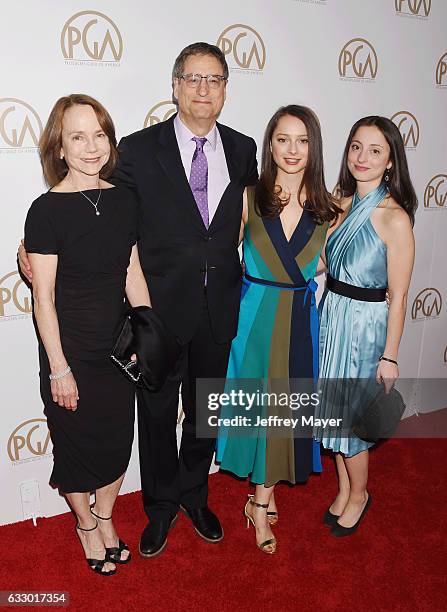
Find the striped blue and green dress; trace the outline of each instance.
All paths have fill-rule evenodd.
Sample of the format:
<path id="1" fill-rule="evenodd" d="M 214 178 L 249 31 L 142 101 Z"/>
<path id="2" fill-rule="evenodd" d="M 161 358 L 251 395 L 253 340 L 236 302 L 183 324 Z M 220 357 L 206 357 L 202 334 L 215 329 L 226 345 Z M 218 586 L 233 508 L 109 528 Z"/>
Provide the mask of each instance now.
<path id="1" fill-rule="evenodd" d="M 260 385 L 264 391 L 274 391 L 276 387 L 282 391 L 286 388 L 291 392 L 298 380 L 316 381 L 318 374 L 318 315 L 315 300 L 316 285 L 314 278 L 321 251 L 324 245 L 328 224 L 316 224 L 307 202 L 300 220 L 290 239 L 286 239 L 280 217 L 268 218 L 259 216 L 254 205 L 254 188 L 249 188 L 248 221 L 245 226 L 243 248 L 245 267 L 237 335 L 232 343 L 227 376 L 227 391 L 234 386 L 247 388 L 252 391 Z M 242 429 L 237 425 L 220 426 L 219 430 L 216 456 L 221 468 L 243 477 L 250 476 L 252 483 L 270 486 L 282 480 L 293 483 L 306 481 L 311 473 L 321 471 L 319 444 L 312 439 L 312 430 L 304 437 L 289 427 L 279 433 L 277 427 L 262 424 L 256 425 L 258 414 L 267 417 L 278 412 L 278 406 L 257 405 L 244 413 L 251 419 L 251 425 Z M 221 419 L 230 418 L 238 412 L 234 406 L 221 406 Z"/>

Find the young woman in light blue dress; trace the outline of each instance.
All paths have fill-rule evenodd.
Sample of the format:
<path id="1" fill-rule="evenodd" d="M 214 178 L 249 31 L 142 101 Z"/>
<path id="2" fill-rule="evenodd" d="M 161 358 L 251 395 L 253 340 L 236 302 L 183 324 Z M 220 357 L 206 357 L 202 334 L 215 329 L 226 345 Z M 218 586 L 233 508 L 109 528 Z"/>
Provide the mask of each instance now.
<path id="1" fill-rule="evenodd" d="M 374 116 L 361 119 L 352 127 L 344 152 L 338 184 L 338 190 L 344 212 L 330 231 L 325 251 L 328 273 L 327 288 L 320 309 L 320 381 L 329 379 L 345 386 L 356 380 L 375 379 L 390 389 L 398 377 L 398 349 L 404 326 L 407 296 L 414 260 L 414 240 L 412 228 L 417 199 L 409 174 L 403 142 L 399 131 L 392 121 L 383 117 Z M 333 536 L 345 536 L 354 532 L 371 504 L 372 498 L 367 489 L 369 449 L 372 444 L 338 429 L 329 431 L 315 429 L 316 438 L 334 452 L 340 490 L 324 516 L 324 522 L 332 527 Z M 315 416 L 327 418 L 339 416 L 340 408 L 330 401 L 322 400 Z M 345 390 L 345 403 L 342 407 L 343 414 L 355 411 L 356 407 L 347 405 L 351 400 Z M 387 287 L 389 294 L 389 308 L 384 298 Z"/>

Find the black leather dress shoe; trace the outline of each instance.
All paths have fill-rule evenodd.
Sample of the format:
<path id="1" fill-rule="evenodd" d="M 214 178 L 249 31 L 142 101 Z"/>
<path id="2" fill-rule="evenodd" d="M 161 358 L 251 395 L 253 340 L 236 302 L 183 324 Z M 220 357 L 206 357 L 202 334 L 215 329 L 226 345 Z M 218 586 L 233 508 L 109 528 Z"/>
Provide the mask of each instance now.
<path id="1" fill-rule="evenodd" d="M 145 558 L 151 558 L 161 553 L 167 545 L 167 536 L 170 529 L 173 526 L 177 519 L 177 514 L 173 517 L 169 517 L 169 516 L 152 520 L 148 523 L 141 536 L 139 546 L 140 555 Z"/>
<path id="2" fill-rule="evenodd" d="M 188 509 L 183 506 L 180 507 L 186 515 L 190 518 L 198 535 L 208 542 L 212 543 L 216 543 L 222 540 L 224 536 L 223 530 L 217 517 L 207 506 L 203 508 L 195 509 Z"/>

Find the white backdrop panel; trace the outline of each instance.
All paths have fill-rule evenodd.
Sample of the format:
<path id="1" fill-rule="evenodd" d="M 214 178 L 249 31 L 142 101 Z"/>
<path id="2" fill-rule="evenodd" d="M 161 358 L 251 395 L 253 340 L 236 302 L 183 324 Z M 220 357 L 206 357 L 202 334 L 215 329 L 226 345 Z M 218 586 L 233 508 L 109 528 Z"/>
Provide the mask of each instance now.
<path id="1" fill-rule="evenodd" d="M 1 196 L 0 252 L 0 310 L 1 376 L 0 475 L 4 491 L 0 523 L 14 522 L 26 517 L 26 498 L 38 484 L 41 516 L 50 516 L 67 510 L 64 500 L 47 485 L 52 463 L 51 448 L 39 394 L 37 350 L 30 313 L 30 296 L 16 272 L 16 247 L 23 233 L 24 216 L 31 202 L 44 190 L 36 147 L 39 132 L 57 98 L 72 92 L 85 92 L 101 100 L 115 120 L 118 138 L 143 127 L 147 123 L 164 119 L 174 109 L 170 103 L 156 106 L 171 99 L 170 76 L 174 59 L 182 47 L 197 39 L 215 43 L 221 38 L 231 69 L 227 100 L 220 120 L 254 137 L 260 148 L 266 122 L 280 105 L 297 102 L 312 107 L 320 117 L 324 141 L 327 184 L 334 187 L 345 140 L 352 122 L 367 114 L 399 115 L 395 118 L 407 143 L 409 164 L 420 202 L 415 228 L 417 251 L 406 325 L 400 357 L 402 377 L 445 377 L 447 356 L 446 312 L 447 286 L 444 259 L 447 222 L 447 160 L 444 152 L 447 133 L 447 43 L 445 37 L 447 5 L 443 0 L 250 0 L 228 0 L 224 3 L 197 0 L 188 4 L 175 0 L 165 4 L 138 1 L 96 0 L 86 5 L 80 1 L 20 0 L 2 6 L 2 36 L 0 40 L 1 73 L 0 88 L 0 174 Z M 138 463 L 135 446 L 123 491 L 139 489 Z M 435 397 L 430 405 L 416 406 L 423 412 L 443 407 Z"/>

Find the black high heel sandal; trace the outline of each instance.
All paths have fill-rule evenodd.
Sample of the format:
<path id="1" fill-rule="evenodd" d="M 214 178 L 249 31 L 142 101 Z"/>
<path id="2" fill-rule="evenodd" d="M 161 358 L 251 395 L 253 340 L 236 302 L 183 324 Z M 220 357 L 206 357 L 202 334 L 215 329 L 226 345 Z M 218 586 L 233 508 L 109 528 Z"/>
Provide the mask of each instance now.
<path id="1" fill-rule="evenodd" d="M 112 570 L 103 571 L 105 563 L 112 561 L 108 557 L 106 552 L 105 558 L 101 560 L 92 558 L 86 558 L 87 563 L 94 572 L 99 574 L 103 576 L 111 576 L 116 574 L 116 568 Z M 80 527 L 79 523 L 77 524 L 76 529 L 85 532 L 90 532 L 95 530 L 99 527 L 97 521 L 95 527 L 87 529 Z"/>
<path id="2" fill-rule="evenodd" d="M 119 539 L 118 542 L 118 546 L 114 547 L 105 547 L 107 560 L 112 562 L 116 564 L 125 564 L 129 563 L 132 557 L 129 548 L 126 543 Z M 112 517 L 102 517 L 98 515 L 90 508 L 91 513 L 95 518 L 103 521 L 107 521 L 112 519 Z M 121 559 L 121 555 L 123 551 L 130 552 L 126 559 Z"/>

